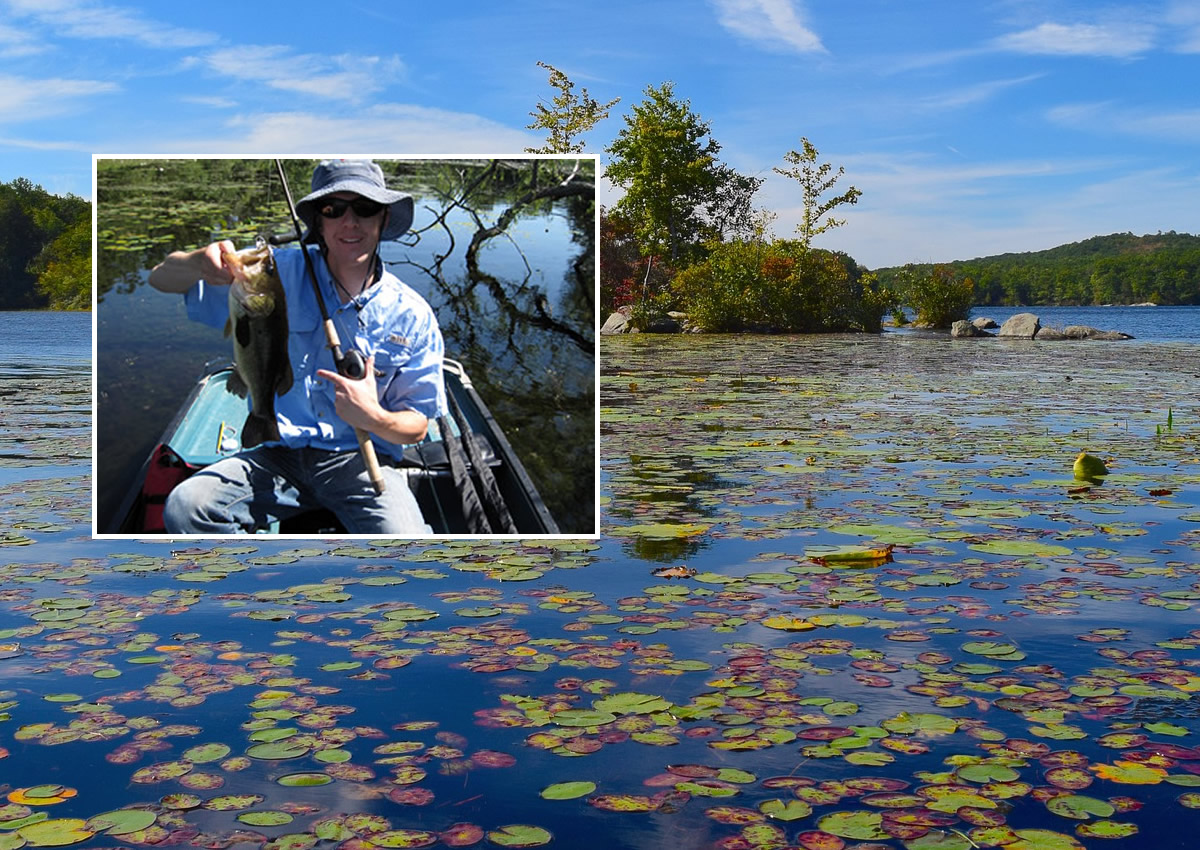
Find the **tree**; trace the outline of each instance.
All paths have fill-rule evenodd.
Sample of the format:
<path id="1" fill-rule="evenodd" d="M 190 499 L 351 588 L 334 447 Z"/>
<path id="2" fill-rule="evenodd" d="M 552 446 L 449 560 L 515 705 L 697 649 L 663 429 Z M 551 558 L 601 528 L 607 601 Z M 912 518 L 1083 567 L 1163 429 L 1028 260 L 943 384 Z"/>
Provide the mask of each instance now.
<path id="1" fill-rule="evenodd" d="M 955 321 L 966 319 L 974 302 L 974 283 L 973 278 L 956 274 L 955 269 L 947 265 L 939 264 L 927 270 L 913 265 L 906 266 L 900 273 L 900 300 L 914 310 L 918 324 L 936 328 L 950 328 Z"/>
<path id="2" fill-rule="evenodd" d="M 709 136 L 709 125 L 690 109 L 689 102 L 676 100 L 670 81 L 658 87 L 647 87 L 645 100 L 624 117 L 625 126 L 606 150 L 612 157 L 605 170 L 608 178 L 625 191 L 612 213 L 630 223 L 645 255 L 666 255 L 674 262 L 701 255 L 704 242 L 719 238 L 725 233 L 749 229 L 750 199 L 762 181 L 740 175 L 717 159 L 721 146 Z"/>
<path id="3" fill-rule="evenodd" d="M 831 190 L 844 173 L 844 168 L 840 167 L 833 175 L 831 163 L 817 165 L 818 151 L 807 138 L 801 138 L 802 152 L 791 150 L 784 156 L 785 160 L 795 167 L 788 169 L 772 168 L 776 173 L 795 179 L 800 183 L 803 193 L 803 216 L 796 229 L 802 243 L 807 247 L 815 237 L 831 229 L 845 224 L 845 220 L 833 218 L 829 213 L 842 204 L 855 205 L 862 192 L 853 186 L 841 195 L 822 201 L 821 197 Z"/>
<path id="4" fill-rule="evenodd" d="M 590 130 L 598 122 L 608 117 L 610 108 L 620 101 L 618 97 L 602 105 L 589 95 L 586 87 L 578 97 L 573 93 L 574 83 L 562 72 L 550 65 L 539 61 L 537 65 L 549 71 L 549 84 L 559 92 L 553 99 L 550 108 L 540 102 L 536 105 L 536 111 L 529 114 L 536 120 L 527 126 L 528 129 L 543 129 L 549 132 L 547 143 L 540 148 L 525 148 L 526 152 L 537 153 L 582 153 L 586 148 L 582 141 L 574 141 L 575 137 Z"/>
<path id="5" fill-rule="evenodd" d="M 53 309 L 82 310 L 89 309 L 91 304 L 91 248 L 92 240 L 90 213 L 85 216 L 81 216 L 61 233 L 43 252 L 31 270 L 37 272 L 37 290 L 49 299 L 50 305 Z"/>

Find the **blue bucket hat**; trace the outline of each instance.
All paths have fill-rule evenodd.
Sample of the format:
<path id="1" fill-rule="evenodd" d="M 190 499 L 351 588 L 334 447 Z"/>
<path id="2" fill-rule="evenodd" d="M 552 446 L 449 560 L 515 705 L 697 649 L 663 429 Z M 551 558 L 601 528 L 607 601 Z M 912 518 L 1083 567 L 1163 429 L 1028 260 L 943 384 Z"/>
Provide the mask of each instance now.
<path id="1" fill-rule="evenodd" d="M 303 242 L 312 243 L 317 241 L 315 221 L 318 200 L 328 195 L 343 191 L 352 192 L 389 207 L 387 221 L 380 237 L 381 241 L 396 239 L 410 229 L 414 214 L 413 196 L 387 188 L 382 170 L 377 164 L 368 160 L 333 159 L 321 161 L 314 170 L 312 178 L 312 191 L 296 204 L 297 213 L 306 226 Z"/>

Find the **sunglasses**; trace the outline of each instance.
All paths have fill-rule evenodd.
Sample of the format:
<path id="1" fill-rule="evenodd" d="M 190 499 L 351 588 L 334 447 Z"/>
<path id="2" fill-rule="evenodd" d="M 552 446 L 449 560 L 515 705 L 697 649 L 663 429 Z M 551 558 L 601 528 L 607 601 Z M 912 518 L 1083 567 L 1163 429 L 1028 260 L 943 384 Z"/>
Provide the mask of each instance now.
<path id="1" fill-rule="evenodd" d="M 348 208 L 353 210 L 354 214 L 359 218 L 370 218 L 378 215 L 385 209 L 385 205 L 365 198 L 358 198 L 351 200 L 332 198 L 322 204 L 318 211 L 323 218 L 330 219 L 338 219 L 342 217 Z"/>

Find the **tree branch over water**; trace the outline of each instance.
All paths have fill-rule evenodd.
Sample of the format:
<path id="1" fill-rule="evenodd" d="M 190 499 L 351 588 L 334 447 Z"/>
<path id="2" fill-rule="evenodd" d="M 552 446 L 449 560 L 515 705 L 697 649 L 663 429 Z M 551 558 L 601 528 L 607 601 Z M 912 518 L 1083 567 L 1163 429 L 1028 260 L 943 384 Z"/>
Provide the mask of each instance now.
<path id="1" fill-rule="evenodd" d="M 553 317 L 547 297 L 535 288 L 529 306 L 518 305 L 516 296 L 524 292 L 532 270 L 523 250 L 507 231 L 522 214 L 530 211 L 540 203 L 573 199 L 594 205 L 595 184 L 584 171 L 580 161 L 570 163 L 560 160 L 505 161 L 493 159 L 473 177 L 461 169 L 456 176 L 462 187 L 438 193 L 445 203 L 442 209 L 433 211 L 433 221 L 409 235 L 408 244 L 416 245 L 424 235 L 436 230 L 444 231 L 449 239 L 449 248 L 436 254 L 433 266 L 421 268 L 437 281 L 455 300 L 467 297 L 476 284 L 483 283 L 498 306 L 509 317 L 510 329 L 521 323 L 565 336 L 589 355 L 593 354 L 594 343 L 584 331 Z M 491 240 L 502 236 L 508 238 L 526 267 L 526 277 L 514 287 L 480 268 L 479 251 Z M 466 250 L 467 284 L 455 290 L 445 278 L 442 265 L 454 251 L 455 240 L 447 219 L 454 210 L 462 210 L 475 222 L 475 231 Z M 480 210 L 494 202 L 499 189 L 505 189 L 505 197 L 516 195 L 490 225 Z M 580 257 L 569 268 L 584 291 L 590 295 Z M 555 167 L 570 164 L 568 173 Z"/>

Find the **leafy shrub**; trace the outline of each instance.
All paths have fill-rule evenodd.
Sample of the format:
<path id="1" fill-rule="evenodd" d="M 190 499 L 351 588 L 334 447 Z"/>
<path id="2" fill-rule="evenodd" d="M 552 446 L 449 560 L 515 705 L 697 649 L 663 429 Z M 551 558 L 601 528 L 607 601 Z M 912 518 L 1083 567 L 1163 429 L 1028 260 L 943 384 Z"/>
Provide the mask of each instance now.
<path id="1" fill-rule="evenodd" d="M 974 302 L 974 283 L 971 277 L 959 277 L 951 266 L 937 265 L 925 272 L 921 271 L 909 265 L 900 273 L 901 300 L 915 311 L 916 323 L 937 328 L 949 327 L 956 321 L 966 319 Z"/>
<path id="2" fill-rule="evenodd" d="M 849 256 L 806 248 L 800 241 L 780 240 L 772 242 L 742 241 L 710 244 L 707 259 L 688 268 L 675 277 L 672 287 L 691 324 L 705 331 L 801 332 L 880 331 L 880 319 L 891 307 L 890 295 L 879 288 L 872 274 L 865 274 Z"/>

